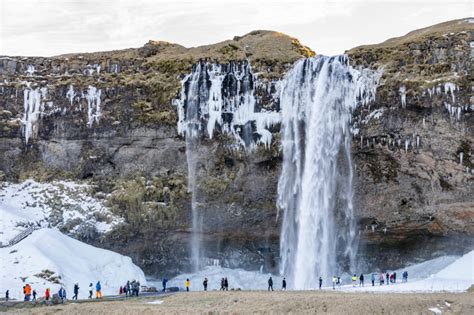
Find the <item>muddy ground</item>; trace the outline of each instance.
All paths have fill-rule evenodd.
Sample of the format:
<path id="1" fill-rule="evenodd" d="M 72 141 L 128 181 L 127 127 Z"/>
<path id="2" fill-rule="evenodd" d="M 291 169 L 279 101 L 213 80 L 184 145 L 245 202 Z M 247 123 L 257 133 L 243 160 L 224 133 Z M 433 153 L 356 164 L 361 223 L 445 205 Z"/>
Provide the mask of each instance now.
<path id="1" fill-rule="evenodd" d="M 135 298 L 123 301 L 84 301 L 53 306 L 26 306 L 21 303 L 13 307 L 0 309 L 4 312 L 11 314 L 140 314 L 246 314 L 252 313 L 265 314 L 323 314 L 435 314 L 438 310 L 445 314 L 474 314 L 474 293 L 416 293 L 408 294 L 356 293 L 304 291 L 273 292 L 257 291 L 231 291 L 229 292 L 184 292 L 166 296 Z"/>

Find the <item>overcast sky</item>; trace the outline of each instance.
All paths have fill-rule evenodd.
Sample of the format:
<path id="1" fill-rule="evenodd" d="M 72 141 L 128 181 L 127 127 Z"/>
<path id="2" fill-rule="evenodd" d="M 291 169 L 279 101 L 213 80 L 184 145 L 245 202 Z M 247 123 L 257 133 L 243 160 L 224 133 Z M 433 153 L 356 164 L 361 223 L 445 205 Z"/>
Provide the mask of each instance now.
<path id="1" fill-rule="evenodd" d="M 72 52 L 83 52 L 100 51 L 142 46 L 150 39 L 174 42 L 188 47 L 214 43 L 258 29 L 276 30 L 297 38 L 317 52 L 328 55 L 339 54 L 355 46 L 381 42 L 391 37 L 403 35 L 412 30 L 449 20 L 474 16 L 473 0 L 426 0 L 396 1 L 374 0 L 366 1 L 356 0 L 274 1 L 260 0 L 243 1 L 227 0 L 198 0 L 194 1 L 164 0 L 0 0 L 0 55 L 38 55 L 49 56 Z"/>

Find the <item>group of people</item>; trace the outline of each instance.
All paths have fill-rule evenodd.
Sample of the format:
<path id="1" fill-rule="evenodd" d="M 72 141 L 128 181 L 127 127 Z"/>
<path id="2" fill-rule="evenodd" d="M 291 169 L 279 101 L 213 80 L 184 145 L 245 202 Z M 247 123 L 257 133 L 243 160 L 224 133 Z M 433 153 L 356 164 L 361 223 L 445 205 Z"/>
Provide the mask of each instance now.
<path id="1" fill-rule="evenodd" d="M 38 295 L 36 290 L 32 288 L 30 284 L 25 284 L 23 288 L 24 301 L 36 301 Z M 63 302 L 67 299 L 67 293 L 65 288 L 61 285 L 57 293 L 58 298 Z M 95 286 L 96 294 L 96 299 L 102 299 L 102 293 L 100 281 L 98 281 Z M 79 292 L 80 287 L 78 283 L 75 283 L 73 289 L 74 294 L 72 298 L 74 300 L 78 300 Z M 44 300 L 49 301 L 52 297 L 51 288 L 46 288 L 44 295 Z M 94 287 L 92 283 L 90 283 L 89 288 L 89 297 L 91 300 L 93 293 L 93 289 Z M 9 290 L 6 290 L 5 295 L 5 300 L 9 302 L 10 294 Z M 139 281 L 136 290 L 136 294 L 138 297 Z M 135 292 L 132 288 L 132 292 Z"/>
<path id="2" fill-rule="evenodd" d="M 125 294 L 127 296 L 137 296 L 139 295 L 140 287 L 140 282 L 135 280 L 131 281 L 133 282 L 127 281 L 127 282 L 123 287 L 121 286 L 119 290 L 119 295 Z M 166 282 L 163 282 L 164 288 L 164 290 L 163 293 L 166 289 L 166 285 L 167 279 Z"/>
<path id="3" fill-rule="evenodd" d="M 387 286 L 391 282 L 392 284 L 396 283 L 397 276 L 396 272 L 391 273 L 387 272 L 385 273 L 381 273 L 379 277 L 380 285 L 384 285 L 386 279 Z M 365 275 L 361 273 L 359 277 L 355 273 L 351 278 L 353 287 L 360 286 L 364 286 L 365 282 Z M 337 287 L 342 288 L 342 281 L 340 276 L 332 276 L 332 287 L 334 291 Z M 229 283 L 226 277 L 221 279 L 221 285 L 220 290 L 224 291 L 228 291 Z M 271 275 L 268 280 L 268 291 L 273 291 L 273 280 Z M 370 276 L 372 286 L 375 286 L 376 279 L 377 273 L 372 273 Z M 208 285 L 208 279 L 206 276 L 203 281 L 203 285 L 204 291 L 207 291 Z M 402 282 L 408 282 L 408 272 L 404 271 L 402 275 L 403 279 Z M 282 290 L 286 290 L 287 286 L 287 282 L 285 277 L 283 277 L 282 282 Z M 186 291 L 190 292 L 190 281 L 187 277 L 185 284 Z M 323 283 L 323 278 L 319 276 L 319 289 L 322 289 Z M 163 279 L 163 292 L 166 291 L 166 284 L 168 281 L 167 279 Z"/>
<path id="4" fill-rule="evenodd" d="M 229 286 L 229 282 L 227 278 L 228 277 L 225 277 L 221 279 L 221 285 L 220 290 L 223 291 L 228 291 Z M 271 276 L 268 280 L 268 291 L 273 291 L 273 280 Z M 187 293 L 188 291 L 189 293 L 190 289 L 191 282 L 189 278 L 187 278 L 185 282 L 185 286 Z M 207 292 L 208 284 L 208 279 L 209 278 L 205 277 L 202 284 L 203 284 L 203 290 Z M 163 288 L 161 292 L 165 292 L 168 279 L 164 278 L 162 281 Z M 286 280 L 287 279 L 283 278 L 282 289 L 286 291 Z"/>

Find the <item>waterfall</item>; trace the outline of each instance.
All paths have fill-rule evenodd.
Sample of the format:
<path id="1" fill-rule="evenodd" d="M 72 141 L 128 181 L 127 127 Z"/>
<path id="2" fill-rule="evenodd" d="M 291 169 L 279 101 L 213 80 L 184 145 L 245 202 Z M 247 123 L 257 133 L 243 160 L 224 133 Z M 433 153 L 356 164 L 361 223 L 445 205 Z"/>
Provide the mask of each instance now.
<path id="1" fill-rule="evenodd" d="M 280 271 L 282 276 L 286 276 L 291 286 L 296 289 L 314 288 L 320 275 L 327 282 L 332 275 L 340 274 L 345 265 L 350 269 L 354 268 L 357 245 L 353 208 L 351 145 L 350 123 L 352 110 L 360 103 L 365 105 L 374 99 L 376 89 L 381 73 L 366 69 L 357 70 L 349 66 L 347 56 L 326 57 L 320 56 L 298 61 L 283 82 L 280 99 L 282 110 L 282 138 L 283 164 L 278 186 L 278 207 L 284 211 L 280 241 Z"/>
<path id="2" fill-rule="evenodd" d="M 200 207 L 201 202 L 199 194 L 199 158 L 205 158 L 199 155 L 199 151 L 201 139 L 206 136 L 212 140 L 217 130 L 231 138 L 231 147 L 252 150 L 258 145 L 270 146 L 272 139 L 272 134 L 268 129 L 280 122 L 280 113 L 271 110 L 267 111 L 263 110 L 256 93 L 256 79 L 248 62 L 222 64 L 201 61 L 193 66 L 192 73 L 183 79 L 180 98 L 175 101 L 178 114 L 178 133 L 186 137 L 186 153 L 188 168 L 188 190 L 191 195 L 192 221 L 191 258 L 194 271 L 201 269 L 202 255 L 203 251 L 201 237 L 203 230 L 203 216 Z"/>

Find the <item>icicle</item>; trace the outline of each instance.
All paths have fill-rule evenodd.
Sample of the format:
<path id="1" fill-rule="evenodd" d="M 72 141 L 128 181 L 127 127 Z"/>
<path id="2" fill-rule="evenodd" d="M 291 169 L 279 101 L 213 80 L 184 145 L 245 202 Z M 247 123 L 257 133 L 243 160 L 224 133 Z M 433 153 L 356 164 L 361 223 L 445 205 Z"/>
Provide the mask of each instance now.
<path id="1" fill-rule="evenodd" d="M 69 100 L 70 101 L 70 105 L 72 105 L 73 104 L 74 98 L 76 95 L 76 94 L 72 85 L 70 85 L 68 90 L 66 94 L 66 96 Z"/>
<path id="2" fill-rule="evenodd" d="M 425 129 L 426 127 L 425 121 L 425 117 L 424 116 L 422 123 L 423 128 Z"/>
<path id="3" fill-rule="evenodd" d="M 407 139 L 405 139 L 405 151 L 407 154 L 409 144 L 409 140 Z"/>
<path id="4" fill-rule="evenodd" d="M 419 149 L 420 143 L 420 137 L 418 134 L 416 137 L 416 149 Z"/>
<path id="5" fill-rule="evenodd" d="M 402 108 L 406 108 L 406 88 L 403 84 L 401 87 L 400 85 L 399 91 L 401 100 Z"/>
<path id="6" fill-rule="evenodd" d="M 463 162 L 463 158 L 464 154 L 465 153 L 461 152 L 459 154 L 459 164 L 461 164 L 462 166 Z"/>
<path id="7" fill-rule="evenodd" d="M 29 75 L 27 76 L 32 76 L 35 71 L 35 69 L 34 65 L 27 65 L 27 70 L 25 72 Z"/>
<path id="8" fill-rule="evenodd" d="M 90 129 L 91 128 L 94 122 L 99 123 L 99 120 L 101 116 L 101 90 L 93 86 L 89 86 L 86 94 L 85 95 L 87 101 L 88 107 L 88 120 L 87 125 Z"/>

